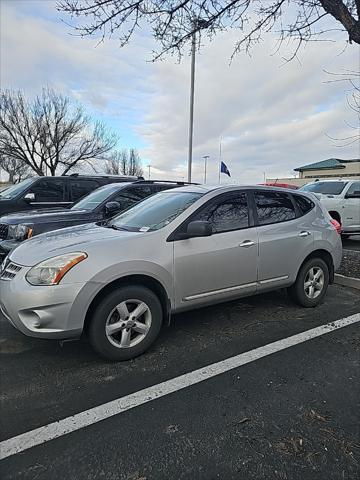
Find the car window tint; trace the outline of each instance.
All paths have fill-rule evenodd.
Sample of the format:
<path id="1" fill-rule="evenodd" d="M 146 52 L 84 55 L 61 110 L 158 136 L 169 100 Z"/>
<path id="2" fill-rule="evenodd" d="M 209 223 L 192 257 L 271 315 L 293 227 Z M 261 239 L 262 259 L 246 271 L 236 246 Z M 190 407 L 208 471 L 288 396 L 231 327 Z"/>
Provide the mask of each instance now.
<path id="1" fill-rule="evenodd" d="M 136 195 L 139 199 L 143 199 L 155 193 L 158 191 L 155 186 L 151 185 L 144 185 L 142 186 L 134 186 L 133 191 L 134 195 Z"/>
<path id="2" fill-rule="evenodd" d="M 295 210 L 289 195 L 277 192 L 261 192 L 259 191 L 254 193 L 258 219 L 259 224 L 262 225 L 277 223 L 294 219 L 296 217 Z"/>
<path id="3" fill-rule="evenodd" d="M 55 202 L 60 202 L 64 201 L 64 181 L 59 179 L 60 180 L 46 179 L 41 179 L 33 185 L 28 191 L 27 193 L 33 193 L 35 197 L 35 202 L 46 202 L 50 203 Z"/>
<path id="4" fill-rule="evenodd" d="M 349 188 L 347 192 L 346 193 L 351 195 L 356 194 L 360 195 L 360 182 L 354 182 Z"/>
<path id="5" fill-rule="evenodd" d="M 115 201 L 119 203 L 121 206 L 121 210 L 124 210 L 136 204 L 140 199 L 133 195 L 124 193 L 122 194 L 120 193 L 111 198 L 111 201 Z"/>
<path id="6" fill-rule="evenodd" d="M 210 222 L 214 233 L 217 233 L 245 228 L 249 226 L 248 212 L 247 197 L 245 193 L 240 193 L 228 197 L 216 203 L 212 202 L 196 215 L 192 220 L 197 220 L 208 221 Z"/>
<path id="7" fill-rule="evenodd" d="M 309 184 L 305 185 L 299 189 L 301 190 L 308 191 L 316 193 L 327 194 L 340 195 L 343 190 L 347 182 L 337 181 L 320 181 Z"/>
<path id="8" fill-rule="evenodd" d="M 99 187 L 99 183 L 97 181 L 93 180 L 83 180 L 77 179 L 79 180 L 71 180 L 71 188 L 72 198 L 73 202 L 78 200 L 92 191 Z"/>
<path id="9" fill-rule="evenodd" d="M 305 215 L 307 213 L 314 207 L 314 203 L 309 199 L 305 197 L 298 195 L 293 195 L 293 197 L 299 209 L 301 215 Z"/>

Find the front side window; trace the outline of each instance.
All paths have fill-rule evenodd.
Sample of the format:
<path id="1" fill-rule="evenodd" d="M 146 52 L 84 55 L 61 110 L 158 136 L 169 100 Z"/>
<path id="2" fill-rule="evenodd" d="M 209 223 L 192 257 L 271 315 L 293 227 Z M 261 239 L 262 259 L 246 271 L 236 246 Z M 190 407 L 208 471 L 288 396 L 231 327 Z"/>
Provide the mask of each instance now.
<path id="1" fill-rule="evenodd" d="M 320 181 L 309 184 L 305 185 L 298 190 L 308 191 L 315 193 L 325 194 L 340 195 L 343 190 L 347 182 L 337 181 L 330 181 L 324 182 Z"/>
<path id="2" fill-rule="evenodd" d="M 228 231 L 241 229 L 249 227 L 247 196 L 245 193 L 236 193 L 238 194 L 229 195 L 222 199 L 215 202 L 213 200 L 191 219 L 194 220 L 201 220 L 210 222 L 214 234 Z"/>
<path id="3" fill-rule="evenodd" d="M 162 192 L 147 198 L 136 205 L 132 208 L 118 215 L 111 220 L 110 227 L 133 231 L 151 231 L 158 230 L 169 224 L 178 216 L 188 208 L 196 201 L 201 198 L 202 194 L 191 192 L 177 192 L 176 190 L 169 192 Z"/>
<path id="4" fill-rule="evenodd" d="M 360 182 L 354 182 L 349 188 L 347 192 L 345 193 L 348 195 L 355 195 L 360 196 Z"/>
<path id="5" fill-rule="evenodd" d="M 291 199 L 288 194 L 276 192 L 266 192 L 258 191 L 254 193 L 255 201 L 259 225 L 264 225 L 278 223 L 291 220 L 296 218 L 295 209 Z"/>
<path id="6" fill-rule="evenodd" d="M 34 186 L 29 189 L 27 193 L 33 193 L 35 197 L 35 202 L 47 203 L 64 202 L 64 180 L 56 180 L 48 179 L 40 180 L 34 184 Z"/>

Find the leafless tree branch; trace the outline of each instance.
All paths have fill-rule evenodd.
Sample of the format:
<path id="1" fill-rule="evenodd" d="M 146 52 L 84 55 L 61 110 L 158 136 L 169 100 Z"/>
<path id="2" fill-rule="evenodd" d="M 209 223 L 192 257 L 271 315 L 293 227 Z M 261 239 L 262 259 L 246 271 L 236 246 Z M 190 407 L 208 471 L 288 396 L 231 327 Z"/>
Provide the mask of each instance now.
<path id="1" fill-rule="evenodd" d="M 44 89 L 33 101 L 28 101 L 21 91 L 13 92 L 8 90 L 0 92 L 0 156 L 9 160 L 22 163 L 39 175 L 44 175 L 48 172 L 53 175 L 60 171 L 65 174 L 74 167 L 93 159 L 103 158 L 114 146 L 116 142 L 116 137 L 108 132 L 102 124 L 98 123 L 93 124 L 80 106 L 72 104 L 69 98 L 58 94 L 48 89 Z"/>
<path id="2" fill-rule="evenodd" d="M 265 33 L 270 31 L 278 33 L 281 42 L 285 39 L 293 39 L 297 41 L 293 58 L 302 43 L 315 39 L 334 28 L 321 28 L 322 20 L 326 16 L 334 20 L 334 25 L 347 34 L 349 43 L 360 43 L 360 0 L 204 0 L 58 0 L 58 10 L 69 14 L 74 22 L 74 29 L 80 36 L 97 36 L 101 40 L 116 35 L 122 47 L 129 42 L 135 31 L 146 25 L 160 45 L 159 51 L 154 53 L 154 61 L 167 53 L 181 56 L 187 48 L 188 41 L 194 33 L 200 32 L 211 39 L 219 32 L 235 29 L 240 33 L 239 38 L 234 47 L 233 56 L 243 49 L 249 51 L 252 45 L 260 41 Z"/>

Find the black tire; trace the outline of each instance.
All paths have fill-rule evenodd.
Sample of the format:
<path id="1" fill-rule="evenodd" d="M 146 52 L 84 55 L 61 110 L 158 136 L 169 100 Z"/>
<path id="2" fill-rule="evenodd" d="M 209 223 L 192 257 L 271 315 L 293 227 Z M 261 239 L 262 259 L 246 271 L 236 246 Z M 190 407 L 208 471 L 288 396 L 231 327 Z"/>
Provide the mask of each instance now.
<path id="1" fill-rule="evenodd" d="M 323 300 L 327 290 L 329 282 L 329 269 L 325 261 L 320 258 L 311 258 L 302 265 L 298 273 L 296 281 L 292 286 L 288 288 L 288 292 L 292 300 L 299 305 L 308 308 L 315 307 L 320 304 Z M 307 277 L 308 273 L 312 268 L 318 269 L 320 268 L 323 272 L 323 285 L 322 289 L 316 298 L 311 298 L 306 294 L 304 284 Z"/>
<path id="2" fill-rule="evenodd" d="M 128 360 L 142 354 L 151 346 L 158 336 L 162 325 L 163 317 L 162 307 L 159 298 L 149 289 L 144 286 L 131 286 L 121 287 L 105 296 L 101 301 L 94 311 L 90 321 L 88 333 L 90 343 L 96 352 L 107 359 L 114 361 L 119 361 Z M 145 337 L 137 344 L 133 346 L 121 347 L 120 344 L 116 347 L 109 339 L 106 333 L 106 325 L 109 317 L 117 306 L 123 302 L 129 301 L 131 299 L 135 299 L 145 303 L 151 315 L 151 323 Z M 121 331 L 116 334 L 121 338 Z M 118 341 L 112 336 L 113 341 Z M 120 316 L 118 322 L 122 321 Z M 128 331 L 132 329 L 125 329 Z"/>

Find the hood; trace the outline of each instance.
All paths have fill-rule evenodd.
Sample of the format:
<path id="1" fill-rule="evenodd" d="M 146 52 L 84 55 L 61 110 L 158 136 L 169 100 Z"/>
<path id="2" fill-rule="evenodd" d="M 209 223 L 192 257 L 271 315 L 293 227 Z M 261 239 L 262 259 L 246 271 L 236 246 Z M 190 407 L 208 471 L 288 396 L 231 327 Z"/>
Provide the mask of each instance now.
<path id="1" fill-rule="evenodd" d="M 113 229 L 100 226 L 93 223 L 53 231 L 39 235 L 20 244 L 10 255 L 12 261 L 21 265 L 28 266 L 32 266 L 48 258 L 66 253 L 78 251 L 87 253 L 88 249 L 98 242 L 106 243 L 107 240 L 115 240 L 124 241 L 135 236 L 139 236 L 138 232 L 117 231 Z M 102 248 L 106 248 L 105 244 Z"/>
<path id="2" fill-rule="evenodd" d="M 0 223 L 5 223 L 10 225 L 27 224 L 36 224 L 58 222 L 64 220 L 68 221 L 73 220 L 79 220 L 86 219 L 94 213 L 86 210 L 72 210 L 61 208 L 50 208 L 48 209 L 43 209 L 18 212 L 2 216 L 0 219 Z"/>

